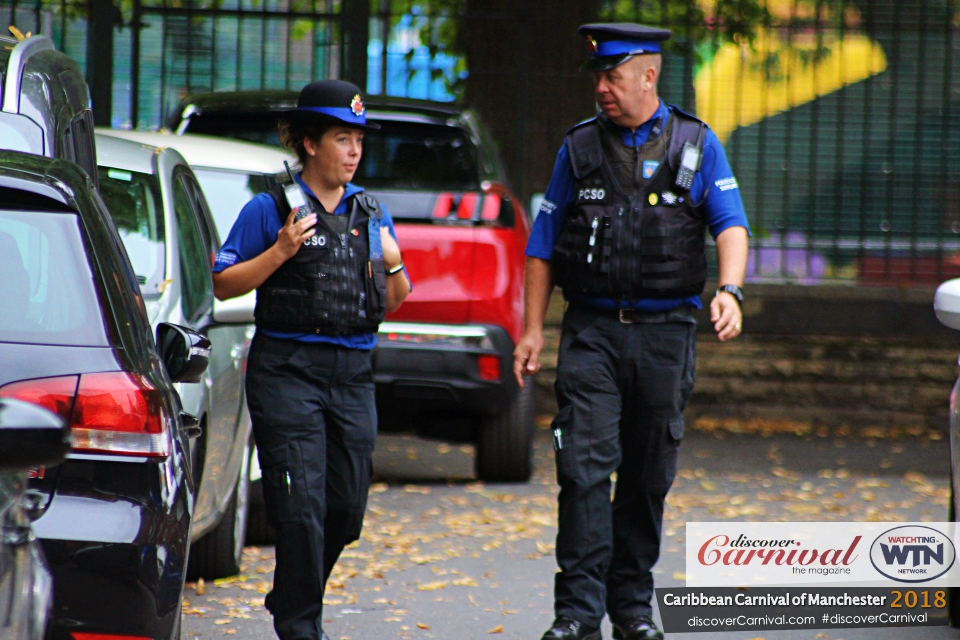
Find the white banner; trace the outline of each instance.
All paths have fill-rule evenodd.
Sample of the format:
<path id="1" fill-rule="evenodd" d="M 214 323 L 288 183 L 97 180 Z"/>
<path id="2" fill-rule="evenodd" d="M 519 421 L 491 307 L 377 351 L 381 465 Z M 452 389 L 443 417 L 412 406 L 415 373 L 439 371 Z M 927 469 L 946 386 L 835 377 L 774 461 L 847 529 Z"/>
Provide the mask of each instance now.
<path id="1" fill-rule="evenodd" d="M 958 540 L 956 523 L 794 522 L 781 523 L 757 522 L 687 522 L 686 527 L 686 587 L 774 586 L 812 585 L 823 586 L 924 586 L 933 587 L 960 586 L 960 569 L 956 562 Z"/>

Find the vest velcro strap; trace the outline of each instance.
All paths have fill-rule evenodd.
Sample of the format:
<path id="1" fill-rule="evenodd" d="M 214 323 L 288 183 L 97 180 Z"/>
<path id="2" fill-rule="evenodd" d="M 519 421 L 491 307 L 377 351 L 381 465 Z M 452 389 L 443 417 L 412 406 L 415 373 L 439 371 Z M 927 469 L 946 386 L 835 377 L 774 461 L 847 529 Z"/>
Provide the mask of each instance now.
<path id="1" fill-rule="evenodd" d="M 648 242 L 641 245 L 641 254 L 643 258 L 658 256 L 667 256 L 684 253 L 692 247 L 696 247 L 699 243 L 698 239 L 685 241 L 680 240 L 675 242 L 654 244 Z"/>
<path id="2" fill-rule="evenodd" d="M 691 229 L 684 227 L 675 227 L 649 226 L 643 228 L 642 232 L 645 239 L 650 238 L 675 238 L 680 237 L 685 238 L 689 238 L 691 234 Z"/>
<path id="3" fill-rule="evenodd" d="M 689 267 L 684 262 L 676 261 L 669 261 L 671 262 L 647 263 L 641 265 L 641 273 L 645 274 L 662 273 L 669 273 L 684 269 Z"/>
<path id="4" fill-rule="evenodd" d="M 702 284 L 702 277 L 698 274 L 688 275 L 684 274 L 683 276 L 679 276 L 671 279 L 658 279 L 648 282 L 644 280 L 644 288 L 651 290 L 670 290 L 681 289 L 698 284 Z"/>

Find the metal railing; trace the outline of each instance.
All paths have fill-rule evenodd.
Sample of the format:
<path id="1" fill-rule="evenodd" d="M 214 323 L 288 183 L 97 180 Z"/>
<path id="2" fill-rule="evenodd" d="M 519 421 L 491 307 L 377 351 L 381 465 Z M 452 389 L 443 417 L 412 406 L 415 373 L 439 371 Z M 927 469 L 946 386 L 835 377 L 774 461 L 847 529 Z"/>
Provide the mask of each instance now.
<path id="1" fill-rule="evenodd" d="M 111 124 L 119 128 L 157 128 L 184 94 L 196 92 L 245 90 L 297 89 L 312 79 L 339 76 L 341 47 L 340 18 L 333 0 L 126 0 L 119 5 L 118 23 L 113 30 L 113 92 Z M 21 29 L 51 35 L 57 47 L 86 66 L 88 2 L 81 0 L 5 0 L 0 3 L 0 19 Z"/>
<path id="2" fill-rule="evenodd" d="M 606 1 L 603 17 L 659 24 L 675 31 L 674 47 L 665 55 L 663 98 L 692 111 L 709 123 L 722 141 L 736 175 L 754 235 L 748 277 L 757 282 L 849 283 L 877 285 L 932 285 L 960 274 L 960 115 L 957 2 L 950 0 L 765 0 L 760 3 L 754 21 L 744 26 L 726 20 L 721 3 L 702 11 L 695 2 L 685 14 L 676 10 L 677 2 Z"/>

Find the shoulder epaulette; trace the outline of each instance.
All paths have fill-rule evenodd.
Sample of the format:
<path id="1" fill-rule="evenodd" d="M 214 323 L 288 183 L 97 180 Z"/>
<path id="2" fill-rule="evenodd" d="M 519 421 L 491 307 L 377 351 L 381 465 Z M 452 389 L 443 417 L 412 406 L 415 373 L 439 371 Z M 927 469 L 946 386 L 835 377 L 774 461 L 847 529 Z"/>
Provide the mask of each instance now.
<path id="1" fill-rule="evenodd" d="M 574 131 L 574 130 L 597 121 L 597 117 L 593 117 L 584 120 L 576 124 L 569 129 L 568 128 L 567 135 L 568 135 Z"/>
<path id="2" fill-rule="evenodd" d="M 354 196 L 357 202 L 369 216 L 374 217 L 378 219 L 382 218 L 382 210 L 377 200 L 372 196 L 364 192 L 359 192 Z"/>
<path id="3" fill-rule="evenodd" d="M 567 132 L 565 141 L 574 175 L 577 179 L 581 179 L 598 169 L 603 164 L 603 154 L 600 139 L 599 128 L 596 122 L 596 118 L 592 118 L 576 125 Z"/>
<path id="4" fill-rule="evenodd" d="M 685 143 L 690 142 L 702 153 L 706 132 L 708 125 L 696 117 L 684 112 L 674 105 L 669 105 L 670 114 L 675 120 L 673 124 L 669 148 L 667 154 L 669 164 L 674 170 L 678 169 L 682 150 Z"/>

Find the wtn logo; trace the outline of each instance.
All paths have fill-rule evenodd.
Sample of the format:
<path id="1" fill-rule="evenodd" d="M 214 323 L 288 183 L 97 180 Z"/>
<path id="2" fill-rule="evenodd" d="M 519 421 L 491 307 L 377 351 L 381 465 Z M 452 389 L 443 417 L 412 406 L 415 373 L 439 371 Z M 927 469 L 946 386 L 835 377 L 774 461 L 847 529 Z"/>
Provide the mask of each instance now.
<path id="1" fill-rule="evenodd" d="M 912 566 L 916 567 L 922 564 L 929 565 L 932 559 L 939 565 L 942 565 L 944 560 L 944 543 L 937 544 L 935 552 L 931 547 L 924 544 L 898 545 L 888 545 L 881 543 L 880 546 L 885 563 L 889 565 L 894 564 L 905 565 L 912 554 L 913 558 Z M 901 570 L 902 574 L 909 570 Z M 931 542 L 936 541 L 932 537 Z"/>
<path id="2" fill-rule="evenodd" d="M 926 582 L 942 576 L 949 570 L 955 560 L 956 552 L 953 544 L 949 537 L 931 527 L 916 525 L 905 525 L 890 530 L 880 535 L 871 546 L 870 559 L 876 570 L 888 578 L 901 582 Z"/>

